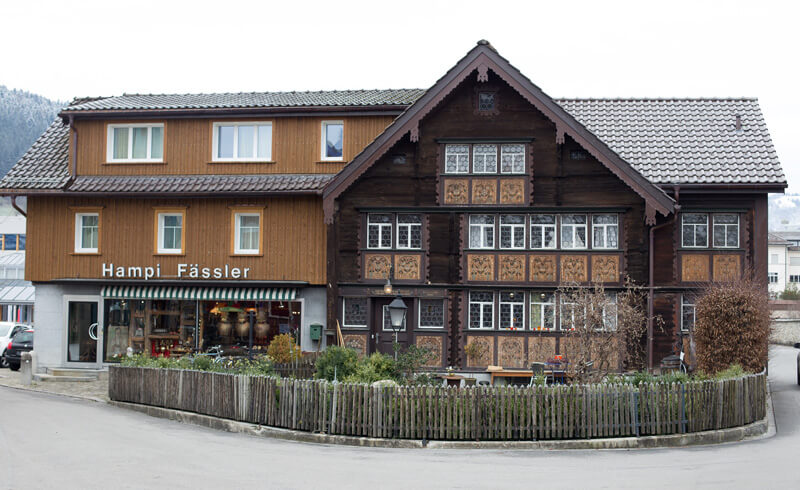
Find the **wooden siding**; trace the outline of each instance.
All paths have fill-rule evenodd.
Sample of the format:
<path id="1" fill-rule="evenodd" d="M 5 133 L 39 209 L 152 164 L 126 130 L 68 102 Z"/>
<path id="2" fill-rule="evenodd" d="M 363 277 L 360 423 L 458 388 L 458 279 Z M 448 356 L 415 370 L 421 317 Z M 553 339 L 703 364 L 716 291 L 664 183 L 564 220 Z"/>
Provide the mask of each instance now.
<path id="1" fill-rule="evenodd" d="M 251 267 L 248 280 L 306 281 L 312 284 L 325 284 L 325 251 L 326 231 L 323 222 L 321 199 L 317 197 L 246 199 L 157 199 L 149 200 L 117 199 L 87 199 L 48 197 L 30 197 L 28 201 L 29 216 L 27 223 L 28 244 L 26 270 L 26 280 L 43 281 L 70 278 L 90 279 L 102 277 L 102 262 L 125 266 L 154 266 L 160 262 L 163 275 L 174 274 L 178 263 L 198 264 L 202 267 Z M 231 256 L 232 207 L 263 206 L 264 222 L 262 233 L 263 256 Z M 185 207 L 186 211 L 185 234 L 185 256 L 158 255 L 154 254 L 154 207 Z M 74 254 L 74 212 L 81 207 L 102 207 L 99 255 Z"/>
<path id="2" fill-rule="evenodd" d="M 100 120 L 83 120 L 74 122 L 78 134 L 77 175 L 141 175 L 248 174 L 300 173 L 305 174 L 336 173 L 378 135 L 394 118 L 390 116 L 359 116 L 326 118 L 316 117 L 243 118 L 227 119 L 166 119 L 152 122 L 164 122 L 164 163 L 151 164 L 106 163 L 107 124 L 111 122 Z M 226 120 L 235 121 L 259 120 L 273 122 L 273 139 L 272 156 L 274 163 L 212 163 L 212 124 Z M 344 160 L 340 162 L 321 162 L 321 122 L 327 120 L 344 120 Z M 113 121 L 113 123 L 145 121 Z"/>

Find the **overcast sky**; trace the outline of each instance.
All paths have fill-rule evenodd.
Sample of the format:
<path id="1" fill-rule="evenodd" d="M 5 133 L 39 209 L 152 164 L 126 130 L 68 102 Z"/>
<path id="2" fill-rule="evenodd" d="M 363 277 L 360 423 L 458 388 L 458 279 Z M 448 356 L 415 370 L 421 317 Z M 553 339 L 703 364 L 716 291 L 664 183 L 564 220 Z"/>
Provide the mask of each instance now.
<path id="1" fill-rule="evenodd" d="M 429 87 L 480 39 L 488 39 L 505 57 L 552 97 L 690 97 L 758 96 L 792 192 L 800 192 L 800 48 L 798 19 L 800 11 L 795 2 L 749 1 L 585 2 L 561 0 L 510 2 L 496 1 L 325 1 L 202 1 L 138 0 L 134 2 L 20 0 L 0 5 L 0 83 L 65 101 L 77 96 L 117 95 L 126 93 L 166 93 Z"/>

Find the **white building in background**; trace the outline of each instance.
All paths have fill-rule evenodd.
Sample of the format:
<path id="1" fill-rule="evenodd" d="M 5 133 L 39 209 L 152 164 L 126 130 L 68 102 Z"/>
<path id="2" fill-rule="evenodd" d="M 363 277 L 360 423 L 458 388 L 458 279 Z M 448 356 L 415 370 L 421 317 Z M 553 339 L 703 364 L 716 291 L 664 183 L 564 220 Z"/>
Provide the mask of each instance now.
<path id="1" fill-rule="evenodd" d="M 768 246 L 768 270 L 769 292 L 776 296 L 792 284 L 800 290 L 800 232 L 782 231 L 774 231 L 769 233 Z"/>
<path id="2" fill-rule="evenodd" d="M 23 216 L 15 215 L 0 215 L 0 320 L 33 324 L 34 299 L 35 301 L 34 287 L 31 283 L 24 280 L 26 237 L 26 221 Z"/>

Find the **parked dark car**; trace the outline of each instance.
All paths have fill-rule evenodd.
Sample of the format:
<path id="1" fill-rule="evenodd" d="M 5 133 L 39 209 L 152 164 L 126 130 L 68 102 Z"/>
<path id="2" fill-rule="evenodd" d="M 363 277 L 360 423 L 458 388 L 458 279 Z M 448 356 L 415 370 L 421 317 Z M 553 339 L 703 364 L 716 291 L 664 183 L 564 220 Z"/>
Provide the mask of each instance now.
<path id="1" fill-rule="evenodd" d="M 800 385 L 800 353 L 798 353 L 797 360 L 797 384 Z M 800 343 L 796 343 L 795 342 L 794 347 L 800 349 Z"/>
<path id="2" fill-rule="evenodd" d="M 16 333 L 11 339 L 7 347 L 5 356 L 9 366 L 12 371 L 16 371 L 20 369 L 22 353 L 33 350 L 33 341 L 34 329 L 27 329 Z"/>

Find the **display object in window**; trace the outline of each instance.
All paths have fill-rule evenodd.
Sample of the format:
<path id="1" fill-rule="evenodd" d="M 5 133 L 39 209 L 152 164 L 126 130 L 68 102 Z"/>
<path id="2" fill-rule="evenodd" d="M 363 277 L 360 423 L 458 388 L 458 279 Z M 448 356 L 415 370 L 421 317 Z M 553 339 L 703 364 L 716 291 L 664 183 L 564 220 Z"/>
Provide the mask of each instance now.
<path id="1" fill-rule="evenodd" d="M 490 249 L 494 247 L 494 231 L 495 217 L 491 215 L 471 215 L 469 218 L 469 240 L 470 248 L 479 249 Z"/>

